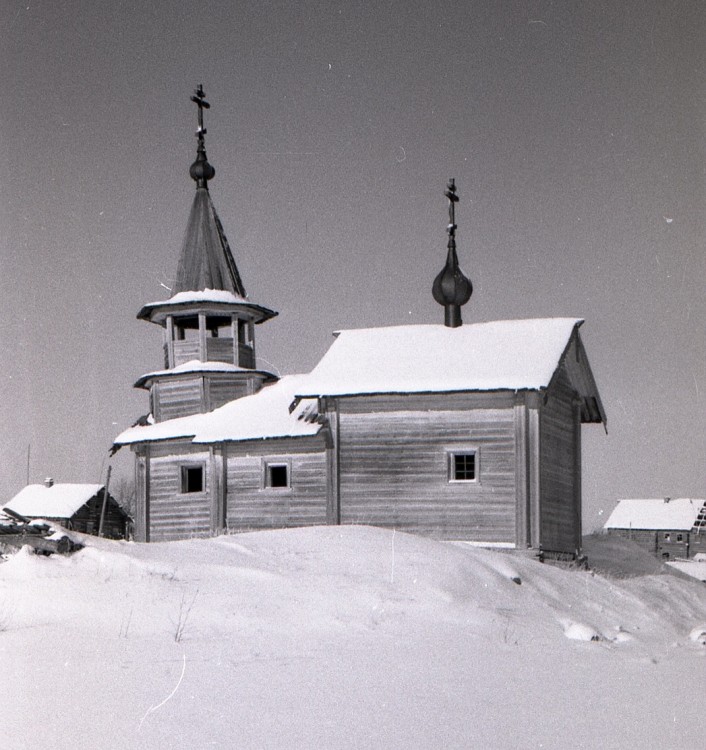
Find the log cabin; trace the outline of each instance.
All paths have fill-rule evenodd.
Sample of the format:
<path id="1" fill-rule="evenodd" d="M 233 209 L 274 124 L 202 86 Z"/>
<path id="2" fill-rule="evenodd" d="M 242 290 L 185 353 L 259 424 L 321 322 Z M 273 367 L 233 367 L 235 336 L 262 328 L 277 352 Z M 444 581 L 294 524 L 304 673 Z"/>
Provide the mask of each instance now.
<path id="1" fill-rule="evenodd" d="M 699 553 L 706 553 L 706 500 L 687 498 L 668 498 L 632 499 L 620 499 L 605 524 L 604 529 L 607 534 L 632 540 L 661 560 L 682 559 L 692 558 Z"/>
<path id="2" fill-rule="evenodd" d="M 607 421 L 579 331 L 583 322 L 579 317 L 462 323 L 461 306 L 471 298 L 472 284 L 459 265 L 456 247 L 455 205 L 458 199 L 453 179 L 448 184 L 449 219 L 446 263 L 432 284 L 432 295 L 444 308 L 444 325 L 418 325 L 339 331 L 329 351 L 310 374 L 281 377 L 256 364 L 255 327 L 273 319 L 277 312 L 248 298 L 208 188 L 215 171 L 206 158 L 203 124 L 204 93 L 200 86 L 193 98 L 199 110 L 197 157 L 189 172 L 197 185 L 170 299 L 144 305 L 137 317 L 162 327 L 164 366 L 139 378 L 134 386 L 149 391 L 150 413 L 146 423 L 132 427 L 116 437 L 115 448 L 128 444 L 136 455 L 136 503 L 135 536 L 138 541 L 172 540 L 230 532 L 322 524 L 370 524 L 447 539 L 575 557 L 581 549 L 581 425 Z"/>
<path id="3" fill-rule="evenodd" d="M 93 535 L 98 535 L 103 515 L 102 536 L 114 539 L 124 539 L 128 537 L 129 519 L 127 514 L 110 494 L 105 497 L 105 486 L 101 484 L 57 483 L 48 477 L 43 484 L 31 484 L 26 486 L 1 509 L 8 510 L 30 520 L 43 519 L 57 523 L 67 529 Z"/>

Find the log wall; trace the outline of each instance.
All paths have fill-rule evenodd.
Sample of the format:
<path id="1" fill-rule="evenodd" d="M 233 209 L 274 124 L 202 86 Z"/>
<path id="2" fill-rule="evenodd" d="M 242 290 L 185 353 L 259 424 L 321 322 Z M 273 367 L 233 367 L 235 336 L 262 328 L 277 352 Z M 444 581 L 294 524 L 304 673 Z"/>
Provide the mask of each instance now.
<path id="1" fill-rule="evenodd" d="M 572 554 L 581 548 L 581 541 L 580 404 L 565 372 L 560 370 L 547 394 L 546 401 L 540 411 L 540 471 L 540 534 L 539 543 L 544 550 Z"/>
<path id="2" fill-rule="evenodd" d="M 210 451 L 205 446 L 193 446 L 189 441 L 171 441 L 153 444 L 150 448 L 148 479 L 148 541 L 164 541 L 212 535 L 212 495 L 217 489 L 213 471 L 209 470 Z M 204 488 L 202 492 L 182 493 L 182 466 L 204 466 Z"/>
<path id="3" fill-rule="evenodd" d="M 283 439 L 231 444 L 227 445 L 227 487 L 226 510 L 228 531 L 242 531 L 270 528 L 283 528 L 323 524 L 327 524 L 327 478 L 325 445 L 322 437 L 309 438 Z M 265 468 L 268 462 L 285 463 L 289 466 L 290 488 L 268 488 L 265 481 Z"/>
<path id="4" fill-rule="evenodd" d="M 477 541 L 516 544 L 515 418 L 511 399 L 505 408 L 478 408 L 477 394 L 444 396 L 429 395 L 358 397 L 338 400 L 338 450 L 340 523 L 379 525 L 444 539 L 467 539 Z M 449 482 L 449 451 L 462 452 L 477 451 L 477 480 L 473 482 Z M 506 397 L 497 396 L 497 403 L 505 405 Z M 482 401 L 492 402 L 494 397 L 488 394 Z"/>

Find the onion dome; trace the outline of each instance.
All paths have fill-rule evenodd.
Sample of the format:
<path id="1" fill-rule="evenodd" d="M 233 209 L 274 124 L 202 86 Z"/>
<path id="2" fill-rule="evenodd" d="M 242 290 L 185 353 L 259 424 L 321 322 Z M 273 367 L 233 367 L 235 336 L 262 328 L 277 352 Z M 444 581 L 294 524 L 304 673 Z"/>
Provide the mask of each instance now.
<path id="1" fill-rule="evenodd" d="M 445 194 L 449 202 L 449 223 L 446 229 L 449 235 L 446 265 L 434 280 L 432 290 L 433 298 L 445 308 L 445 326 L 450 327 L 458 327 L 462 325 L 461 308 L 470 299 L 473 289 L 471 281 L 463 272 L 459 265 L 456 249 L 455 234 L 457 227 L 455 220 L 455 205 L 459 200 L 456 191 L 455 180 L 450 178 Z"/>

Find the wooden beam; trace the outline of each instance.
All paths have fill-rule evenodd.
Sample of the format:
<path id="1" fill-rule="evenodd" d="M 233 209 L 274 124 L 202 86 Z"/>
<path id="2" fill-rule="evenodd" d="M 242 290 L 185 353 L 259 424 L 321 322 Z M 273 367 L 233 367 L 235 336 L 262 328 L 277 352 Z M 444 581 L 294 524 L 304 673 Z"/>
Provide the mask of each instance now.
<path id="1" fill-rule="evenodd" d="M 528 411 L 528 457 L 529 465 L 528 469 L 529 491 L 529 510 L 530 516 L 529 520 L 530 536 L 529 543 L 531 547 L 538 548 L 541 544 L 541 496 L 540 473 L 540 440 L 539 409 L 531 407 Z"/>
<path id="2" fill-rule="evenodd" d="M 515 481 L 516 503 L 516 547 L 520 550 L 529 546 L 531 537 L 530 524 L 530 510 L 529 506 L 530 492 L 529 461 L 528 454 L 529 450 L 528 431 L 528 411 L 525 403 L 519 403 L 514 406 L 515 426 Z"/>
<path id="3" fill-rule="evenodd" d="M 104 525 L 105 515 L 108 499 L 108 492 L 111 473 L 112 469 L 112 465 L 109 465 L 107 469 L 106 481 L 105 483 L 99 523 L 98 536 L 102 538 Z"/>

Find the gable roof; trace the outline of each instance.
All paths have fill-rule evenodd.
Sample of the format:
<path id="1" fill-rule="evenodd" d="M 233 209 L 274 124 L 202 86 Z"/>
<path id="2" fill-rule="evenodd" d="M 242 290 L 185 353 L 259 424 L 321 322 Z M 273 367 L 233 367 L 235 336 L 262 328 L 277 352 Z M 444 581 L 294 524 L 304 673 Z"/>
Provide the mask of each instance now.
<path id="1" fill-rule="evenodd" d="M 418 325 L 341 331 L 330 348 L 302 385 L 300 396 L 334 396 L 387 393 L 513 390 L 536 390 L 548 387 L 575 332 L 584 321 L 572 318 L 538 319 L 498 321 L 465 325 L 455 328 L 438 325 Z"/>
<path id="2" fill-rule="evenodd" d="M 71 518 L 81 507 L 105 487 L 100 484 L 90 484 L 56 483 L 49 487 L 44 484 L 30 484 L 24 488 L 8 503 L 3 507 L 27 517 L 55 518 L 66 519 Z"/>
<path id="3" fill-rule="evenodd" d="M 296 393 L 304 376 L 291 374 L 271 385 L 267 385 L 255 394 L 238 398 L 211 412 L 184 417 L 144 426 L 138 426 L 127 429 L 115 439 L 115 445 L 121 445 L 181 438 L 191 438 L 196 443 L 212 443 L 216 442 L 313 436 L 320 432 L 321 426 L 316 420 L 316 402 L 302 400 L 290 411 Z"/>
<path id="4" fill-rule="evenodd" d="M 656 499 L 619 499 L 617 505 L 604 525 L 605 529 L 682 530 L 689 530 L 693 528 L 701 511 L 706 510 L 706 500 L 702 499 L 678 498 L 670 499 L 660 498 Z"/>

